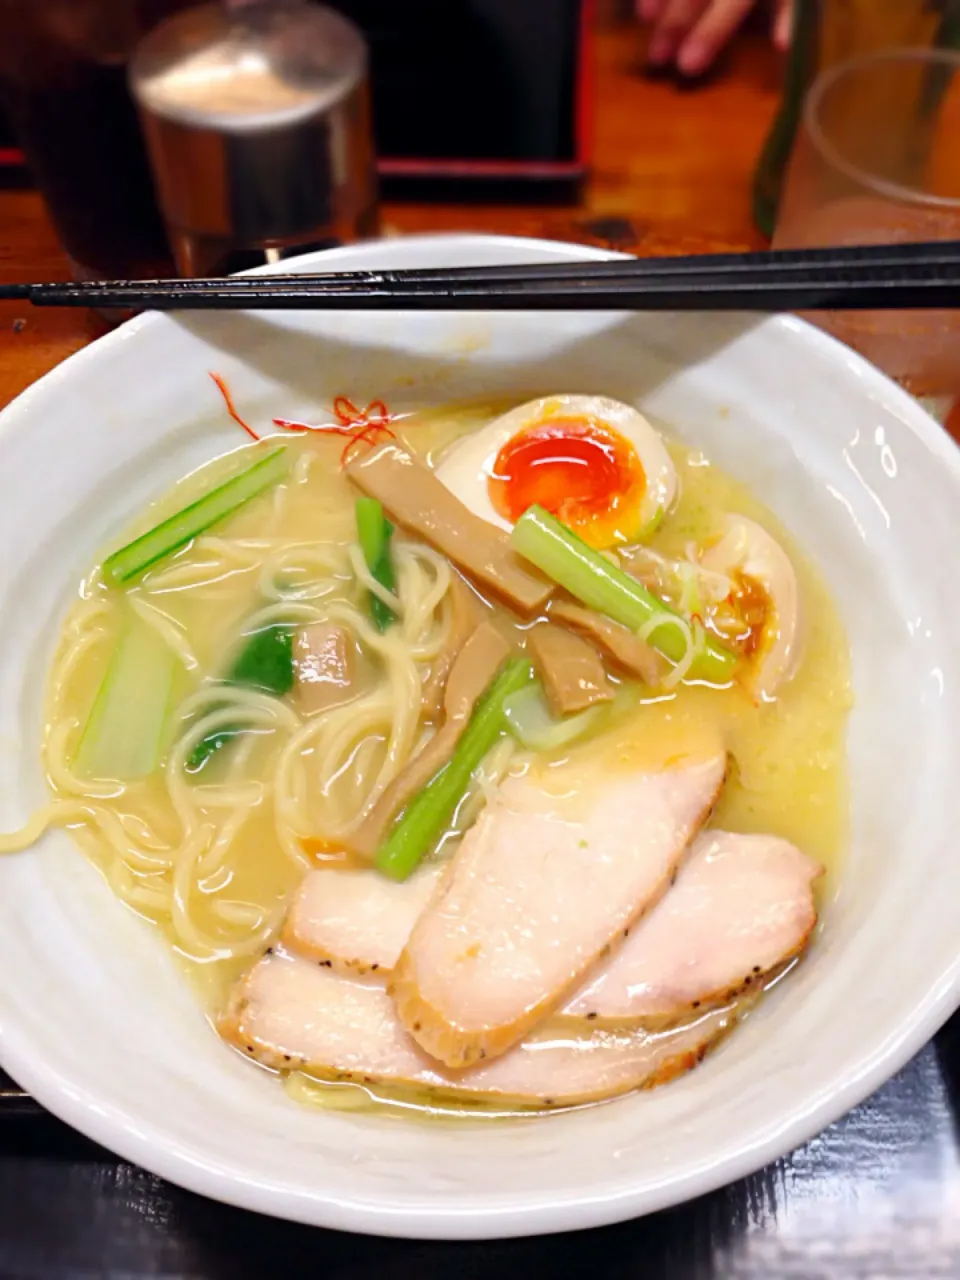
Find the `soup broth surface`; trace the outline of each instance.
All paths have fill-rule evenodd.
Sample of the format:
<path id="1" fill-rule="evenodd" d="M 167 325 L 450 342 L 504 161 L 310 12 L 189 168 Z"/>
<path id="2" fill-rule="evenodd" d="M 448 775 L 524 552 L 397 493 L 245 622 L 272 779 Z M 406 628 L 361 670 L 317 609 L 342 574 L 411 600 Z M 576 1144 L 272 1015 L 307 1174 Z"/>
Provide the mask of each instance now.
<path id="1" fill-rule="evenodd" d="M 228 986 L 275 938 L 291 894 L 310 865 L 351 861 L 335 847 L 337 824 L 347 821 L 403 734 L 406 759 L 425 736 L 412 711 L 398 729 L 398 712 L 413 672 L 424 678 L 432 660 L 385 659 L 361 646 L 355 658 L 366 729 L 342 715 L 342 729 L 304 737 L 305 716 L 273 721 L 267 713 L 197 775 L 171 786 L 169 761 L 176 730 L 154 775 L 120 788 L 82 785 L 70 766 L 116 642 L 132 611 L 161 629 L 178 654 L 176 694 L 181 705 L 223 676 L 242 636 L 278 620 L 307 623 L 336 607 L 363 612 L 364 595 L 352 566 L 355 491 L 340 469 L 343 439 L 315 434 L 283 435 L 292 463 L 287 482 L 258 497 L 122 593 L 108 588 L 95 570 L 68 615 L 49 683 L 44 755 L 53 797 L 70 803 L 84 796 L 102 817 L 92 822 L 84 812 L 70 826 L 77 841 L 128 905 L 155 924 L 189 975 L 211 1016 L 221 1009 Z M 767 832 L 785 837 L 827 868 L 817 890 L 825 898 L 841 865 L 847 818 L 845 723 L 851 705 L 847 644 L 837 611 L 818 572 L 759 499 L 697 452 L 669 443 L 679 480 L 679 500 L 648 542 L 655 551 L 672 557 L 715 536 L 723 513 L 743 513 L 769 530 L 789 554 L 799 579 L 804 653 L 796 674 L 771 701 L 756 701 L 737 683 L 723 690 L 686 682 L 668 693 L 635 688 L 635 697 L 598 735 L 570 749 L 565 760 L 547 761 L 564 769 L 661 767 L 679 752 L 719 744 L 730 752 L 732 770 L 710 825 L 738 832 Z M 457 440 L 511 406 L 491 401 L 432 410 L 393 424 L 399 440 L 432 464 Z M 146 512 L 130 534 L 144 531 L 268 447 L 265 443 L 245 447 L 190 476 Z M 294 1075 L 288 1085 L 303 1100 L 348 1107 L 368 1095 L 353 1086 L 322 1085 Z M 414 547 L 404 563 L 407 585 L 427 601 L 438 569 Z M 410 647 L 435 652 L 439 622 L 427 617 Z M 489 598 L 490 617 L 519 639 L 526 626 Z M 523 752 L 501 752 L 490 772 L 529 767 Z M 154 846 L 180 846 L 172 866 L 150 854 Z M 121 856 L 124 837 L 137 841 L 138 859 Z M 456 829 L 442 844 L 440 857 L 457 847 Z M 475 814 L 479 800 L 460 814 L 461 827 Z M 183 832 L 196 834 L 193 848 L 182 848 Z M 198 716 L 216 708 L 216 698 L 198 706 Z"/>

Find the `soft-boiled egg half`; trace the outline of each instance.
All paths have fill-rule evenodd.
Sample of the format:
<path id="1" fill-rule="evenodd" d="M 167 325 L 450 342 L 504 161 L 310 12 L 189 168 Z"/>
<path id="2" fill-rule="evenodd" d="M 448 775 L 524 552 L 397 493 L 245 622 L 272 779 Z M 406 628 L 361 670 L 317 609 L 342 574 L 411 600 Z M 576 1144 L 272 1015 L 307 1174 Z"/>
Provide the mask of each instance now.
<path id="1" fill-rule="evenodd" d="M 751 674 L 746 682 L 756 697 L 766 700 L 795 673 L 800 654 L 800 626 L 799 587 L 793 564 L 779 543 L 757 523 L 742 516 L 732 515 L 725 518 L 721 538 L 703 553 L 700 563 L 707 569 L 729 575 L 734 585 L 729 602 L 742 625 L 741 645 L 752 660 Z"/>
<path id="2" fill-rule="evenodd" d="M 674 465 L 658 432 L 634 407 L 601 396 L 557 395 L 530 401 L 499 417 L 455 447 L 438 465 L 436 475 L 474 514 L 507 530 L 534 504 L 544 507 L 596 549 L 634 543 L 653 530 L 674 501 L 677 481 Z"/>

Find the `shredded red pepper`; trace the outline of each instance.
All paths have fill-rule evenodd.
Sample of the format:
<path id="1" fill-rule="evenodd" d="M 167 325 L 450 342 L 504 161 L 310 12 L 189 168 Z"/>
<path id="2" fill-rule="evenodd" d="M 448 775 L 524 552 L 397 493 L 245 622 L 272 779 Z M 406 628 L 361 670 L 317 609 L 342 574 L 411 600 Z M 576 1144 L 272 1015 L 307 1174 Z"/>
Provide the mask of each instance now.
<path id="1" fill-rule="evenodd" d="M 362 411 L 357 408 L 347 396 L 336 396 L 333 402 L 333 412 L 341 424 L 348 426 L 354 425 L 363 415 Z"/>
<path id="2" fill-rule="evenodd" d="M 283 418 L 275 418 L 271 420 L 275 426 L 295 432 L 304 433 L 309 432 L 328 433 L 352 438 L 354 434 L 352 430 L 337 424 L 311 424 L 296 420 L 291 420 Z"/>
<path id="3" fill-rule="evenodd" d="M 382 423 L 369 423 L 360 430 L 354 433 L 353 437 L 344 448 L 341 454 L 341 467 L 346 465 L 352 452 L 357 446 L 365 443 L 373 445 L 378 442 L 379 437 L 385 432 L 390 439 L 395 439 L 394 433 Z"/>
<path id="4" fill-rule="evenodd" d="M 332 423 L 309 424 L 301 421 L 278 418 L 272 419 L 275 426 L 297 432 L 315 432 L 345 437 L 347 441 L 341 455 L 341 466 L 345 465 L 355 447 L 364 443 L 373 444 L 384 435 L 395 440 L 395 435 L 389 426 L 391 415 L 384 401 L 377 398 L 361 410 L 347 396 L 336 396 L 333 402 L 332 411 L 337 421 Z"/>
<path id="5" fill-rule="evenodd" d="M 315 432 L 342 436 L 347 440 L 341 455 L 341 466 L 346 464 L 353 449 L 359 445 L 376 443 L 383 435 L 395 440 L 395 435 L 389 426 L 391 415 L 384 401 L 380 399 L 374 400 L 361 410 L 347 396 L 336 396 L 333 402 L 333 412 L 336 422 L 315 424 L 278 417 L 272 419 L 273 425 L 296 433 Z M 230 416 L 255 440 L 261 439 L 248 423 L 238 414 L 225 379 L 211 371 L 210 376 L 220 391 Z"/>
<path id="6" fill-rule="evenodd" d="M 229 415 L 255 440 L 261 439 L 248 423 L 241 417 L 236 409 L 229 389 L 224 379 L 218 374 L 211 371 L 209 375 L 218 388 L 224 400 Z"/>

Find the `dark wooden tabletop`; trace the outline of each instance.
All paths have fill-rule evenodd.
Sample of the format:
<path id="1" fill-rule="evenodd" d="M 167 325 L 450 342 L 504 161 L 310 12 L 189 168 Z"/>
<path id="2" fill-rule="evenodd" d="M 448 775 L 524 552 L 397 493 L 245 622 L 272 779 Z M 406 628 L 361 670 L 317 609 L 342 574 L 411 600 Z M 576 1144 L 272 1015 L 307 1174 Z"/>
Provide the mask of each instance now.
<path id="1" fill-rule="evenodd" d="M 294 1226 L 208 1202 L 112 1157 L 12 1093 L 0 1094 L 0 1280 L 87 1280 L 100 1276 L 232 1280 L 308 1274 L 327 1280 L 393 1280 L 455 1277 L 470 1280 L 535 1275 L 622 1280 L 955 1280 L 960 1277 L 960 1015 L 897 1078 L 817 1139 L 757 1175 L 701 1199 L 631 1224 L 569 1236 L 473 1244 L 437 1244 L 378 1240 Z M 388 205 L 384 212 L 387 231 L 463 229 L 580 239 L 645 252 L 754 244 L 749 216 L 749 177 L 776 104 L 779 68 L 761 35 L 740 40 L 722 74 L 693 92 L 639 74 L 642 49 L 635 29 L 621 25 L 599 33 L 595 170 L 576 207 L 554 208 L 472 202 Z M 0 405 L 92 337 L 89 319 L 74 311 L 23 312 L 22 307 L 2 303 L 0 310 Z M 0 191 L 0 278 L 25 280 L 64 277 L 67 268 L 37 196 L 33 192 Z"/>
<path id="2" fill-rule="evenodd" d="M 280 1222 L 204 1200 L 115 1158 L 37 1110 L 0 1116 L 0 1275 L 21 1280 L 86 1280 L 97 1276 L 240 1280 L 309 1275 L 328 1280 L 500 1280 L 534 1276 L 606 1280 L 956 1280 L 960 1275 L 960 1015 L 904 1070 L 864 1104 L 802 1148 L 750 1178 L 674 1209 L 622 1225 L 565 1236 L 455 1244 L 384 1240 L 326 1231 Z"/>

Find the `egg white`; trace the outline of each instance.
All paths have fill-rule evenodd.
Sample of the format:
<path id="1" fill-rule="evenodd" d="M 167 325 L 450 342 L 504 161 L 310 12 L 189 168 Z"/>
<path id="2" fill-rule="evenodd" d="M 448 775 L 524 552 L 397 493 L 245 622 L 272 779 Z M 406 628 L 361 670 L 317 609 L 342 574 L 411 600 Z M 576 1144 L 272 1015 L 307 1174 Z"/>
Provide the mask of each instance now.
<path id="1" fill-rule="evenodd" d="M 779 543 L 761 526 L 742 515 L 725 517 L 722 539 L 702 554 L 701 561 L 705 568 L 729 574 L 736 571 L 759 585 L 771 603 L 772 609 L 762 635 L 758 661 L 749 683 L 754 696 L 766 700 L 795 673 L 800 658 L 800 617 L 799 588 L 793 564 Z"/>
<path id="2" fill-rule="evenodd" d="M 496 511 L 490 499 L 488 485 L 499 452 L 510 439 L 528 429 L 561 418 L 582 417 L 607 425 L 633 445 L 646 478 L 646 486 L 640 508 L 641 523 L 644 528 L 652 527 L 674 501 L 677 485 L 676 471 L 660 435 L 644 416 L 631 406 L 606 397 L 585 395 L 561 394 L 530 401 L 499 417 L 454 446 L 438 465 L 436 475 L 447 488 L 476 515 L 501 529 L 508 530 L 513 526 Z"/>

